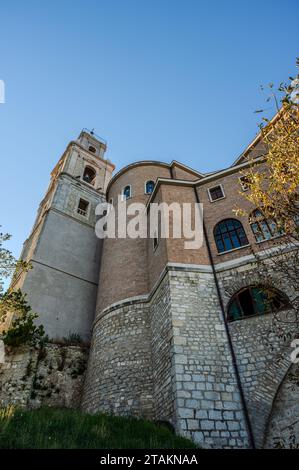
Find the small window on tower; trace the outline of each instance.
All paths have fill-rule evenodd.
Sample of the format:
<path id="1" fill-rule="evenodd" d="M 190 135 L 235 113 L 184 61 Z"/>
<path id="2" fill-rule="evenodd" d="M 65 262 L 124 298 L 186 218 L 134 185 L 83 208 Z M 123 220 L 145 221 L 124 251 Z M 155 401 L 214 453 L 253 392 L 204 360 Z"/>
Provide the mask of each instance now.
<path id="1" fill-rule="evenodd" d="M 92 146 L 89 146 L 89 151 L 93 153 L 96 153 L 96 149 Z"/>
<path id="2" fill-rule="evenodd" d="M 208 190 L 210 201 L 213 202 L 220 199 L 224 198 L 224 192 L 221 184 L 216 186 L 208 189 Z"/>
<path id="3" fill-rule="evenodd" d="M 78 214 L 83 215 L 81 216 L 86 216 L 87 214 L 89 203 L 89 202 L 80 198 L 77 210 Z"/>
<path id="4" fill-rule="evenodd" d="M 95 181 L 96 173 L 94 169 L 90 167 L 85 167 L 83 175 L 83 181 L 84 181 L 92 185 L 94 185 Z"/>

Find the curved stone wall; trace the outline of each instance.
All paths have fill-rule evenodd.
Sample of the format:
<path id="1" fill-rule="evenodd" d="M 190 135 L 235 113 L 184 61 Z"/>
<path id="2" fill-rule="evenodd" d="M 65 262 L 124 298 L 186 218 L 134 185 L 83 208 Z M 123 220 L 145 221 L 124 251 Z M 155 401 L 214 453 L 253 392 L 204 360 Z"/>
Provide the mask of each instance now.
<path id="1" fill-rule="evenodd" d="M 159 281 L 149 296 L 116 305 L 103 311 L 94 326 L 93 340 L 84 392 L 83 408 L 90 412 L 104 411 L 119 414 L 131 414 L 170 421 L 179 433 L 193 439 L 202 446 L 238 448 L 249 447 L 246 421 L 238 383 L 212 271 L 203 266 L 187 266 L 168 265 Z M 294 325 L 278 325 L 278 329 L 274 328 L 274 314 L 250 317 L 229 324 L 229 328 L 246 403 L 257 447 L 263 447 L 268 422 L 278 389 L 290 365 L 290 343 L 296 332 Z M 242 284 L 253 284 L 256 275 L 250 262 L 230 269 L 226 267 L 218 273 L 221 290 L 226 307 L 232 294 L 238 290 Z M 293 293 L 285 286 L 279 287 L 292 301 Z M 277 287 L 273 272 L 273 285 Z"/>
<path id="2" fill-rule="evenodd" d="M 145 297 L 143 301 L 123 302 L 105 310 L 94 326 L 93 338 L 84 388 L 82 406 L 84 410 L 91 412 L 103 411 L 123 415 L 127 414 L 168 421 L 175 425 L 175 417 L 174 406 L 175 396 L 173 386 L 172 335 L 172 330 L 170 292 L 168 277 L 165 276 L 151 298 Z"/>
<path id="3" fill-rule="evenodd" d="M 141 302 L 133 302 L 128 304 L 123 304 L 107 309 L 96 323 L 94 327 L 88 367 L 82 404 L 83 409 L 89 412 L 95 412 L 102 411 L 119 415 L 136 415 L 149 418 L 153 416 L 152 393 L 152 376 L 148 306 Z"/>
<path id="4" fill-rule="evenodd" d="M 212 273 L 201 273 L 195 270 L 167 267 L 160 281 L 147 300 L 141 301 L 124 302 L 102 312 L 102 316 L 95 324 L 83 399 L 83 409 L 90 412 L 108 412 L 143 416 L 171 422 L 179 433 L 193 439 L 204 446 L 227 447 L 246 447 L 248 443 L 241 402 L 220 312 Z"/>

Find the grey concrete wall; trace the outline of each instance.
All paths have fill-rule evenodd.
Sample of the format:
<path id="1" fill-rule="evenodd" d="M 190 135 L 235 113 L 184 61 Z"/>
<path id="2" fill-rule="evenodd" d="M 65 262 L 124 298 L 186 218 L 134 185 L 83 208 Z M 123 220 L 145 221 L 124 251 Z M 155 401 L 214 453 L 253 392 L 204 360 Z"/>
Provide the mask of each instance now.
<path id="1" fill-rule="evenodd" d="M 47 334 L 52 338 L 59 339 L 67 336 L 71 333 L 77 333 L 87 342 L 90 337 L 91 327 L 94 316 L 97 291 L 97 280 L 100 260 L 101 246 L 100 240 L 96 238 L 93 227 L 79 222 L 73 218 L 67 216 L 62 213 L 50 210 L 47 215 L 31 261 L 33 269 L 26 274 L 22 289 L 28 296 L 28 300 L 33 310 L 39 314 L 38 322 L 44 325 Z"/>
<path id="2" fill-rule="evenodd" d="M 31 262 L 33 269 L 24 275 L 18 285 L 28 296 L 28 300 L 33 310 L 39 314 L 38 323 L 43 324 L 49 337 L 57 340 L 76 332 L 85 341 L 89 341 L 95 312 L 95 306 L 98 289 L 98 278 L 101 255 L 102 241 L 97 238 L 94 231 L 95 219 L 95 206 L 104 199 L 91 188 L 75 181 L 66 174 L 59 177 L 57 187 L 50 208 L 43 216 L 35 234 L 28 240 L 26 250 L 27 260 Z M 77 209 L 80 196 L 89 202 L 89 209 L 86 217 L 78 214 Z"/>
<path id="3" fill-rule="evenodd" d="M 36 261 L 60 270 L 95 284 L 97 285 L 100 259 L 101 242 L 96 236 L 93 227 L 79 222 L 75 219 L 67 216 L 60 212 L 50 210 L 46 218 L 41 235 L 36 248 L 33 258 Z"/>

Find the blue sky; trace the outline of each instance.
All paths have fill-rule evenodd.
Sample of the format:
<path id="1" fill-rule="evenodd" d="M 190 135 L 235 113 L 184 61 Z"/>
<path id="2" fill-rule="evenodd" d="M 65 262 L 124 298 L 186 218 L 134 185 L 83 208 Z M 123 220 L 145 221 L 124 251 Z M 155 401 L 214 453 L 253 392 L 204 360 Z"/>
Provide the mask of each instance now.
<path id="1" fill-rule="evenodd" d="M 9 246 L 18 257 L 23 242 L 29 233 L 40 201 L 48 185 L 49 174 L 69 141 L 75 138 L 83 127 L 92 128 L 108 142 L 108 156 L 119 168 L 137 159 L 155 159 L 169 162 L 176 159 L 201 171 L 209 171 L 228 166 L 242 151 L 255 135 L 260 117 L 253 111 L 264 106 L 264 97 L 259 90 L 259 84 L 277 83 L 296 73 L 295 60 L 298 50 L 299 1 L 295 0 L 246 0 L 213 0 L 61 0 L 27 1 L 7 0 L 1 3 L 0 54 L 0 77 L 6 84 L 6 104 L 0 104 L 1 210 L 0 222 L 2 229 L 14 234 Z"/>

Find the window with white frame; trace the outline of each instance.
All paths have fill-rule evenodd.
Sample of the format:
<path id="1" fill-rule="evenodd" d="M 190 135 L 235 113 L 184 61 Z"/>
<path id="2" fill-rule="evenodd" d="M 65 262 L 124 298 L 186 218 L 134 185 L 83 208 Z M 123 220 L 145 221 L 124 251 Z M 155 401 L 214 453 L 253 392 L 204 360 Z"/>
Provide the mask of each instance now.
<path id="1" fill-rule="evenodd" d="M 214 236 L 216 245 L 219 253 L 221 253 L 245 246 L 249 244 L 246 234 L 242 225 L 240 221 L 235 219 L 225 219 L 216 224 L 214 230 Z"/>
<path id="2" fill-rule="evenodd" d="M 150 180 L 145 183 L 145 194 L 149 194 L 148 195 L 152 193 L 154 189 L 155 183 L 154 181 Z"/>
<path id="3" fill-rule="evenodd" d="M 208 188 L 208 192 L 211 203 L 212 202 L 216 201 L 225 197 L 224 192 L 222 185 L 218 185 L 210 188 Z"/>
<path id="4" fill-rule="evenodd" d="M 122 199 L 125 200 L 126 200 L 132 197 L 132 194 L 131 187 L 132 186 L 128 185 L 124 187 L 122 194 Z"/>

